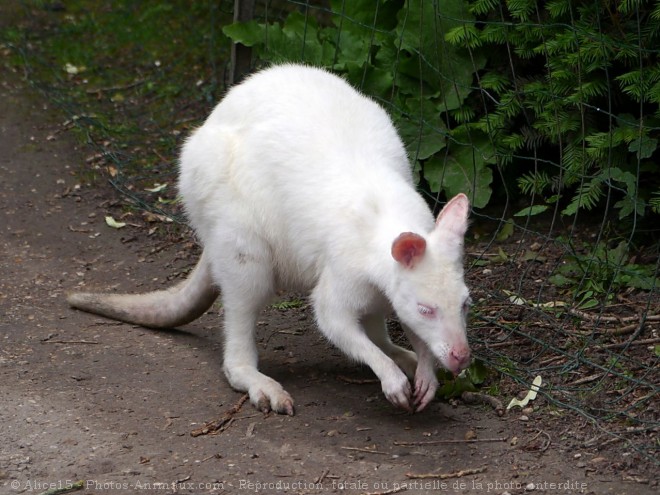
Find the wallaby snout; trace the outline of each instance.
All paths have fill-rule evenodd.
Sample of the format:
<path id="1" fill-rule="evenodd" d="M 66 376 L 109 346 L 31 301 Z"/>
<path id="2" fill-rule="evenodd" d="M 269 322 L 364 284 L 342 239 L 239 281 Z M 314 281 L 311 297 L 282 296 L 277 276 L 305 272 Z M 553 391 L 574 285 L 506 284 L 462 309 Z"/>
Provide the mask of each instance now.
<path id="1" fill-rule="evenodd" d="M 453 346 L 448 355 L 447 363 L 445 363 L 449 371 L 456 375 L 469 366 L 471 359 L 471 352 L 469 347 L 466 343 Z"/>

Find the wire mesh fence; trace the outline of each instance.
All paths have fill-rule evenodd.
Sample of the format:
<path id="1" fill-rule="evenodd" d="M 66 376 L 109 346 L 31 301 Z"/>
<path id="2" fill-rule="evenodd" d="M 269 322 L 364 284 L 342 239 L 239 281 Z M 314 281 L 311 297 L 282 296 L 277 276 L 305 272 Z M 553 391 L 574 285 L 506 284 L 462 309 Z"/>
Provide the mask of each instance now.
<path id="1" fill-rule="evenodd" d="M 654 432 L 658 425 L 657 286 L 658 252 L 653 223 L 643 223 L 641 215 L 657 213 L 641 202 L 658 191 L 655 172 L 646 175 L 644 161 L 655 154 L 657 98 L 618 100 L 629 91 L 619 82 L 650 84 L 655 66 L 651 58 L 658 53 L 641 33 L 651 31 L 652 6 L 639 5 L 617 13 L 622 27 L 628 21 L 637 34 L 610 35 L 604 11 L 595 2 L 554 2 L 542 8 L 535 2 L 454 2 L 353 3 L 337 2 L 315 6 L 299 2 L 262 5 L 261 19 L 226 30 L 231 37 L 254 47 L 257 60 L 294 60 L 324 65 L 338 71 L 382 103 L 395 117 L 420 177 L 420 187 L 435 204 L 459 190 L 471 193 L 475 210 L 475 241 L 469 248 L 469 277 L 479 302 L 472 326 L 478 354 L 514 379 L 529 384 L 535 376 L 543 376 L 548 399 L 604 425 L 608 420 L 626 418 L 628 430 L 612 425 L 611 431 L 641 434 Z M 606 58 L 611 52 L 622 53 L 634 62 L 617 64 Z M 632 133 L 626 142 L 615 136 L 627 125 Z M 628 178 L 630 187 L 615 177 L 621 172 Z M 638 151 L 643 142 L 651 145 L 646 152 Z M 642 263 L 631 261 L 634 252 Z"/>
<path id="2" fill-rule="evenodd" d="M 455 1 L 439 2 L 284 2 L 256 2 L 254 19 L 225 28 L 227 36 L 252 48 L 254 65 L 291 60 L 324 66 L 341 74 L 389 109 L 405 141 L 423 192 L 435 207 L 460 190 L 470 194 L 474 207 L 473 241 L 468 245 L 468 275 L 477 303 L 471 325 L 475 354 L 514 381 L 529 387 L 535 377 L 542 376 L 541 394 L 551 403 L 579 413 L 600 428 L 652 456 L 657 452 L 659 353 L 657 199 L 660 188 L 656 149 L 659 128 L 657 42 L 659 3 L 623 2 L 606 7 L 601 2 Z"/>
<path id="3" fill-rule="evenodd" d="M 85 139 L 98 146 L 88 165 L 98 164 L 118 189 L 130 196 L 136 208 L 182 219 L 171 186 L 175 169 L 172 158 L 182 136 L 201 120 L 227 84 L 228 38 L 252 50 L 239 53 L 253 68 L 291 60 L 325 67 L 341 75 L 383 105 L 392 116 L 406 144 L 421 192 L 436 210 L 456 192 L 468 192 L 475 208 L 465 264 L 475 303 L 469 333 L 476 355 L 518 388 L 528 388 L 537 375 L 544 380 L 539 392 L 559 416 L 575 411 L 604 433 L 649 457 L 658 455 L 660 335 L 659 261 L 660 175 L 657 146 L 660 133 L 660 3 L 648 1 L 604 2 L 555 0 L 548 2 L 482 0 L 414 1 L 359 0 L 297 1 L 249 1 L 253 19 L 233 22 L 234 2 L 198 3 L 180 23 L 155 28 L 192 32 L 203 56 L 193 57 L 194 72 L 148 55 L 133 74 L 124 74 L 110 87 L 83 80 L 87 74 L 75 65 L 62 73 L 62 60 L 56 64 L 60 79 L 42 88 L 52 100 L 66 106 Z M 70 85 L 80 84 L 85 98 L 106 100 L 135 126 L 117 138 L 105 116 L 86 114 L 79 99 L 70 99 Z M 22 57 L 29 79 L 39 81 L 40 64 L 51 68 L 54 60 L 39 58 L 38 40 L 17 37 L 8 44 Z M 132 104 L 135 97 L 164 103 L 170 120 L 166 129 L 158 128 L 162 120 Z M 178 73 L 190 73 L 189 90 L 164 95 L 158 91 Z M 52 36 L 67 35 L 83 26 L 52 26 Z M 154 136 L 150 142 L 134 142 L 126 135 Z M 145 24 L 156 11 L 142 10 Z M 181 53 L 174 54 L 162 60 L 183 60 Z"/>

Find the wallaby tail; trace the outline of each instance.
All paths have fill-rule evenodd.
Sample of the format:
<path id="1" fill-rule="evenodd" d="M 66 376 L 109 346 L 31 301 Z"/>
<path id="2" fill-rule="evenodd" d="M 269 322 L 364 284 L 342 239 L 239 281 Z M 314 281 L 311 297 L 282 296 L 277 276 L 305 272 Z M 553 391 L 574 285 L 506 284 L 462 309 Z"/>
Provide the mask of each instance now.
<path id="1" fill-rule="evenodd" d="M 141 294 L 79 293 L 68 294 L 67 301 L 71 307 L 110 318 L 151 328 L 173 328 L 191 322 L 200 316 L 209 308 L 219 295 L 219 290 L 213 283 L 209 265 L 203 253 L 198 263 L 188 278 L 181 283 L 169 289 Z"/>

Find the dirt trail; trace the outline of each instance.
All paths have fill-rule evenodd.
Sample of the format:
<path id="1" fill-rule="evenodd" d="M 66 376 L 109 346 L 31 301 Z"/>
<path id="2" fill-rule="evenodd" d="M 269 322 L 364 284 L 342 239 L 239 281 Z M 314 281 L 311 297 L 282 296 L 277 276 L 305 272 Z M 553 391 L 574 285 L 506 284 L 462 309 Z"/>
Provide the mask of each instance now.
<path id="1" fill-rule="evenodd" d="M 0 412 L 0 494 L 38 493 L 83 479 L 85 494 L 164 493 L 394 493 L 513 493 L 543 493 L 640 494 L 656 492 L 652 485 L 626 481 L 607 467 L 621 461 L 580 446 L 571 440 L 574 418 L 564 428 L 546 409 L 533 413 L 525 422 L 518 411 L 501 418 L 488 408 L 435 402 L 422 414 L 411 416 L 395 411 L 385 400 L 369 371 L 350 363 L 317 335 L 308 309 L 268 310 L 260 321 L 259 336 L 264 370 L 283 384 L 296 400 L 296 417 L 264 416 L 245 403 L 223 433 L 193 437 L 190 432 L 221 416 L 242 397 L 227 385 L 221 370 L 221 322 L 216 311 L 178 331 L 158 332 L 116 323 L 68 309 L 63 294 L 78 287 L 141 290 L 169 286 L 168 275 L 183 271 L 195 261 L 178 245 L 151 253 L 155 242 L 137 228 L 111 229 L 102 221 L 115 192 L 104 186 L 79 186 L 75 173 L 86 154 L 60 126 L 64 119 L 22 85 L 17 74 L 4 74 L 0 82 Z M 460 478 L 411 480 L 406 473 L 453 473 L 472 469 L 480 471 Z M 477 441 L 465 443 L 466 436 L 474 435 Z"/>

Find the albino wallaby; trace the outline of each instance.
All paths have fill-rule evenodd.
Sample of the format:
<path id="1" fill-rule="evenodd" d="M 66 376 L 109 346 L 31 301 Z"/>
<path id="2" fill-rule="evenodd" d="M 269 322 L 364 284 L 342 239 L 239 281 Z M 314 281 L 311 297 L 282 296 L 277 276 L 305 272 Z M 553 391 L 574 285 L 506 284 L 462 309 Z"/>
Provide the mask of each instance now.
<path id="1" fill-rule="evenodd" d="M 431 401 L 438 387 L 436 368 L 439 363 L 456 375 L 470 363 L 470 352 L 466 336 L 466 316 L 471 299 L 463 277 L 463 244 L 470 206 L 467 197 L 461 193 L 449 201 L 436 219 L 413 185 L 411 168 L 402 142 L 385 110 L 338 77 L 318 68 L 281 64 L 258 73 L 230 90 L 203 125 L 186 140 L 181 153 L 179 188 L 187 214 L 204 249 L 201 258 L 188 279 L 172 289 L 137 295 L 74 293 L 67 298 L 72 307 L 152 328 L 171 328 L 190 322 L 206 311 L 222 290 L 225 323 L 224 372 L 233 389 L 248 392 L 252 403 L 260 410 L 294 415 L 294 401 L 278 382 L 259 372 L 255 330 L 258 314 L 280 288 L 310 292 L 318 326 L 326 338 L 350 357 L 369 366 L 380 379 L 385 396 L 392 404 L 410 411 L 420 411 Z M 391 343 L 384 317 L 393 309 L 398 316 L 415 353 Z"/>

